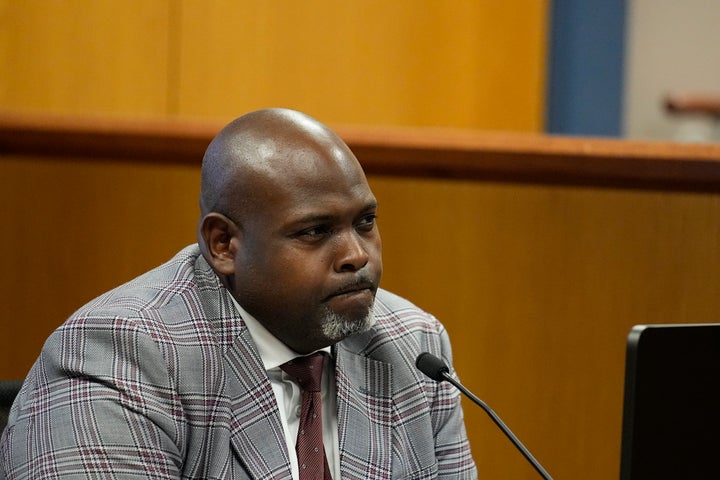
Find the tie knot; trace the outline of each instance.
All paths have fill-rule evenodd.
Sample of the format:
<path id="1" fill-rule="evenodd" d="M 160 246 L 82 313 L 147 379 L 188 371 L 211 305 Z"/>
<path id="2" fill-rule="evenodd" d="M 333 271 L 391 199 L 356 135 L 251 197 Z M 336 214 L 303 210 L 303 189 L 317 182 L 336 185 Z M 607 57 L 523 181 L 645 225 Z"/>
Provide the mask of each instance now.
<path id="1" fill-rule="evenodd" d="M 296 358 L 279 367 L 296 380 L 303 391 L 316 392 L 320 391 L 322 374 L 324 361 L 324 354 L 321 352 L 317 352 L 310 355 Z"/>

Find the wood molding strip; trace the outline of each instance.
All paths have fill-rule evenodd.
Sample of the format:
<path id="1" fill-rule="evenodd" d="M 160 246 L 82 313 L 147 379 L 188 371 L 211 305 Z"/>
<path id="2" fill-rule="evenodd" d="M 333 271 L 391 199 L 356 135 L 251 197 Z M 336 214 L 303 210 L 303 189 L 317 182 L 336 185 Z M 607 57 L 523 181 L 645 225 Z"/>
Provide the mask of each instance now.
<path id="1" fill-rule="evenodd" d="M 414 177 L 626 188 L 707 192 L 720 192 L 720 144 L 686 144 L 552 136 L 528 133 L 494 132 L 431 128 L 336 126 L 335 130 L 353 150 L 368 174 Z M 8 113 L 0 113 L 0 155 L 67 157 L 92 160 L 109 159 L 135 161 L 167 162 L 198 165 L 209 142 L 224 124 L 219 122 L 164 119 L 138 119 L 98 118 Z"/>

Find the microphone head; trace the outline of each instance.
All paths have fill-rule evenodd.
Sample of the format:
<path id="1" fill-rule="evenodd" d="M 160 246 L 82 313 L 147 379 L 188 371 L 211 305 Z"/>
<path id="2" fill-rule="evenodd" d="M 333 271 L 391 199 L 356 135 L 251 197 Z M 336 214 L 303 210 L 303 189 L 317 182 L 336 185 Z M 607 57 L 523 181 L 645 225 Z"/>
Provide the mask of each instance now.
<path id="1" fill-rule="evenodd" d="M 416 366 L 420 371 L 433 380 L 440 382 L 445 380 L 444 373 L 449 373 L 449 369 L 443 360 L 435 356 L 428 352 L 424 352 L 419 355 L 416 360 Z"/>

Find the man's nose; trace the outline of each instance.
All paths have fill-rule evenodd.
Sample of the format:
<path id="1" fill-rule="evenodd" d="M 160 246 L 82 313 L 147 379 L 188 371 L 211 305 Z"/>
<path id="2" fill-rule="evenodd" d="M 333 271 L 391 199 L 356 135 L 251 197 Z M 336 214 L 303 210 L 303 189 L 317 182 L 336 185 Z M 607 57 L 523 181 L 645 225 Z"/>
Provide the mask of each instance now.
<path id="1" fill-rule="evenodd" d="M 357 271 L 364 267 L 369 262 L 369 254 L 366 244 L 367 240 L 363 239 L 358 232 L 353 229 L 339 234 L 337 240 L 337 252 L 335 262 L 335 269 L 337 272 L 348 271 Z"/>

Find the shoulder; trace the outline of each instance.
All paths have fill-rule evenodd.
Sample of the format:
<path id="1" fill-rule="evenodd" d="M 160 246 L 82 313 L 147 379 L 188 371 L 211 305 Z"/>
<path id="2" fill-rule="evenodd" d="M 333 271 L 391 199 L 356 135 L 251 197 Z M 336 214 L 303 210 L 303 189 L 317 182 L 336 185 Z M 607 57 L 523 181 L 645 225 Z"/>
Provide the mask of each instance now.
<path id="1" fill-rule="evenodd" d="M 422 309 L 407 299 L 383 289 L 379 289 L 377 293 L 374 312 L 378 328 L 386 331 L 392 335 L 401 335 L 410 333 L 434 335 L 444 333 L 444 327 L 434 315 Z"/>
<path id="2" fill-rule="evenodd" d="M 236 316 L 228 293 L 203 257 L 196 244 L 184 248 L 168 261 L 128 282 L 101 295 L 77 310 L 58 330 L 65 335 L 73 335 L 76 330 L 111 331 L 115 334 L 148 335 L 160 343 L 172 342 L 173 338 L 200 337 L 208 339 L 217 336 L 224 336 L 225 330 L 232 330 L 230 320 Z M 237 332 L 226 332 L 231 335 Z"/>
<path id="3" fill-rule="evenodd" d="M 166 263 L 98 297 L 76 311 L 46 340 L 36 366 L 77 377 L 110 379 L 128 374 L 127 385 L 143 383 L 132 375 L 142 375 L 145 381 L 158 385 L 169 382 L 179 388 L 190 388 L 207 380 L 200 377 L 210 371 L 219 370 L 220 357 L 236 336 L 242 325 L 227 292 L 200 254 L 197 246 L 193 245 L 182 250 Z M 140 367 L 119 369 L 116 365 L 132 365 Z M 205 368 L 197 371 L 198 362 L 204 362 Z"/>
<path id="4" fill-rule="evenodd" d="M 182 250 L 165 263 L 97 297 L 79 309 L 73 316 L 107 313 L 115 315 L 123 313 L 128 314 L 151 308 L 159 308 L 173 301 L 177 296 L 181 296 L 193 290 L 196 284 L 196 274 L 198 262 L 201 258 L 197 245 L 192 245 Z"/>

